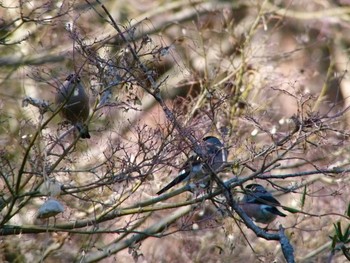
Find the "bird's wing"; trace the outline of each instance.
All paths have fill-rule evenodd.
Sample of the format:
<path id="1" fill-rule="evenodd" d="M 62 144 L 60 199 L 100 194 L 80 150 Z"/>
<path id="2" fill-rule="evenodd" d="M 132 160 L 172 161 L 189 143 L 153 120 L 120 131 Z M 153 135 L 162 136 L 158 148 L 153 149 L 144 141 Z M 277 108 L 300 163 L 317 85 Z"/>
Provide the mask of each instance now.
<path id="1" fill-rule="evenodd" d="M 250 198 L 248 202 L 253 202 L 259 204 L 264 204 L 273 206 L 274 205 L 280 205 L 280 202 L 271 195 L 265 195 L 267 194 L 261 195 L 252 193 L 251 196 L 255 198 Z"/>

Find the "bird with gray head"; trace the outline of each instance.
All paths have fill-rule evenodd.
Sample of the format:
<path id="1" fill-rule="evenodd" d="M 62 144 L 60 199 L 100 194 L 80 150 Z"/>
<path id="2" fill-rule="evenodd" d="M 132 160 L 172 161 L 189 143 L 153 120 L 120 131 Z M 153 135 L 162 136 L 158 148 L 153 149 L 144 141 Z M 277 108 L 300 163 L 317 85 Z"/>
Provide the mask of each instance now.
<path id="1" fill-rule="evenodd" d="M 280 202 L 274 198 L 272 194 L 265 189 L 262 185 L 258 184 L 250 184 L 245 187 L 245 194 L 241 202 L 240 201 L 240 206 L 245 213 L 251 218 L 255 221 L 261 223 L 268 224 L 274 220 L 275 220 L 277 216 L 285 217 L 286 215 L 278 210 L 276 207 L 280 206 Z"/>
<path id="2" fill-rule="evenodd" d="M 184 181 L 193 181 L 198 183 L 205 184 L 204 188 L 207 186 L 210 180 L 210 173 L 219 171 L 222 166 L 227 163 L 227 158 L 228 152 L 221 141 L 217 138 L 213 136 L 208 136 L 203 139 L 203 144 L 201 147 L 201 151 L 202 155 L 205 159 L 204 160 L 197 155 L 193 155 L 185 162 L 176 178 L 174 179 L 167 185 L 159 191 L 158 190 L 157 195 L 160 195 L 174 186 Z"/>
<path id="3" fill-rule="evenodd" d="M 55 101 L 58 106 L 63 106 L 60 112 L 61 117 L 67 120 L 77 128 L 79 132 L 82 139 L 90 138 L 90 136 L 87 125 L 86 126 L 85 122 L 88 118 L 90 109 L 89 97 L 86 92 L 84 87 L 80 80 L 80 77 L 75 74 L 70 74 L 66 79 L 59 89 L 56 95 Z"/>

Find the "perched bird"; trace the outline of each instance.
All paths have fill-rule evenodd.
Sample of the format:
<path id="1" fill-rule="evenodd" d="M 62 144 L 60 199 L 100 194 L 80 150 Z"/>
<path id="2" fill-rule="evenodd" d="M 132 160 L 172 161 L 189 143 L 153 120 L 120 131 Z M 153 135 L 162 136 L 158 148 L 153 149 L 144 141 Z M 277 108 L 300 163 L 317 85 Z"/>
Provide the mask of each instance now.
<path id="1" fill-rule="evenodd" d="M 77 128 L 81 135 L 81 138 L 90 138 L 88 127 L 83 123 L 88 119 L 90 107 L 89 102 L 89 98 L 85 90 L 85 89 L 80 81 L 80 77 L 74 74 L 70 74 L 57 92 L 55 100 L 58 106 L 64 105 L 60 112 L 61 117 L 62 117 L 70 122 Z"/>
<path id="2" fill-rule="evenodd" d="M 158 196 L 183 181 L 187 181 L 191 180 L 196 182 L 200 182 L 207 185 L 210 178 L 211 171 L 215 172 L 219 170 L 227 161 L 228 150 L 224 148 L 223 143 L 217 138 L 213 136 L 208 136 L 203 139 L 203 144 L 201 148 L 201 152 L 205 159 L 201 159 L 199 156 L 195 155 L 191 156 L 185 163 L 176 178 L 158 192 L 157 193 Z M 209 170 L 208 165 L 210 168 Z"/>
<path id="3" fill-rule="evenodd" d="M 277 216 L 285 217 L 286 215 L 278 210 L 275 206 L 280 206 L 279 201 L 274 198 L 272 194 L 265 189 L 262 185 L 256 184 L 250 184 L 245 187 L 246 192 L 240 204 L 241 207 L 244 212 L 255 221 L 261 223 L 268 224 L 274 220 L 275 220 Z"/>

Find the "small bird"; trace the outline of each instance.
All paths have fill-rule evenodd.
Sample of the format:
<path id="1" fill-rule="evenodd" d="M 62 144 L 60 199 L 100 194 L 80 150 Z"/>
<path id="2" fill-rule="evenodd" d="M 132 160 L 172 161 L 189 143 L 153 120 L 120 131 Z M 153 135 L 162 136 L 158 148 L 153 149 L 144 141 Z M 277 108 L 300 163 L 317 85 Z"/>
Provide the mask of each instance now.
<path id="1" fill-rule="evenodd" d="M 57 92 L 55 100 L 57 105 L 60 106 L 63 104 L 65 104 L 60 112 L 61 117 L 67 120 L 73 124 L 77 128 L 81 135 L 81 139 L 90 138 L 90 136 L 87 125 L 83 123 L 88 119 L 90 107 L 89 102 L 89 98 L 80 80 L 80 77 L 75 74 L 70 74 Z"/>
<path id="2" fill-rule="evenodd" d="M 272 194 L 265 189 L 262 185 L 258 184 L 250 184 L 245 187 L 246 192 L 240 204 L 240 206 L 245 213 L 251 218 L 255 221 L 261 223 L 268 224 L 274 220 L 275 220 L 277 216 L 285 217 L 286 215 L 278 210 L 275 206 L 280 206 L 280 202 L 274 198 Z"/>
<path id="3" fill-rule="evenodd" d="M 199 181 L 203 184 L 207 185 L 212 171 L 216 172 L 227 162 L 227 158 L 228 152 L 224 147 L 223 143 L 217 138 L 213 136 L 208 136 L 203 139 L 204 144 L 201 148 L 203 156 L 207 158 L 204 160 L 196 155 L 191 156 L 185 163 L 182 167 L 177 177 L 167 185 L 156 193 L 159 195 L 163 193 L 183 181 L 187 181 L 191 180 L 195 181 Z M 207 165 L 211 168 L 209 170 Z"/>

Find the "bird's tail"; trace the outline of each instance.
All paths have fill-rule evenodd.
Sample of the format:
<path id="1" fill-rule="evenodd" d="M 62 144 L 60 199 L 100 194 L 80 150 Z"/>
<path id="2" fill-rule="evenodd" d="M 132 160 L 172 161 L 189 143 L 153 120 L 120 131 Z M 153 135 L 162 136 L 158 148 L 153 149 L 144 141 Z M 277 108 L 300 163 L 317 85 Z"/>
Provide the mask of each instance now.
<path id="1" fill-rule="evenodd" d="M 79 123 L 75 125 L 78 130 L 80 134 L 80 137 L 83 139 L 90 139 L 91 137 L 89 133 L 87 125 L 83 125 Z"/>
<path id="2" fill-rule="evenodd" d="M 277 215 L 282 217 L 286 217 L 286 214 L 285 214 L 280 211 L 275 207 L 270 207 L 270 212 Z"/>
<path id="3" fill-rule="evenodd" d="M 167 185 L 159 191 L 158 190 L 157 195 L 160 195 L 174 186 L 178 184 L 187 178 L 190 173 L 190 171 L 185 171 L 179 175 L 174 179 Z"/>

